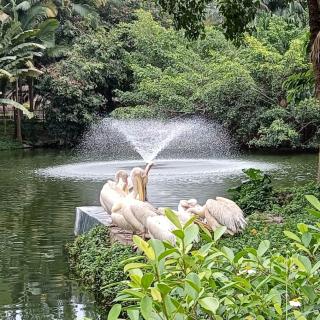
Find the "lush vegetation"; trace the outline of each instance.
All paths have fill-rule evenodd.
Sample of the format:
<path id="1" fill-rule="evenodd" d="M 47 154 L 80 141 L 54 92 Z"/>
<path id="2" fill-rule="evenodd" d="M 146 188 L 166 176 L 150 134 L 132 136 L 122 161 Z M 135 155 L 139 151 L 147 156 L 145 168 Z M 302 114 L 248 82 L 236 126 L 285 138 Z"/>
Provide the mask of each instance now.
<path id="1" fill-rule="evenodd" d="M 115 243 L 111 245 L 108 229 L 104 227 L 96 227 L 87 233 L 76 238 L 75 241 L 67 246 L 69 257 L 70 266 L 75 277 L 80 280 L 81 284 L 95 295 L 96 300 L 103 306 L 109 306 L 116 296 L 117 292 L 123 288 L 123 284 L 117 284 L 113 286 L 107 286 L 125 279 L 125 275 L 122 268 L 119 266 L 122 261 L 135 256 L 134 250 L 130 246 L 126 246 Z"/>
<path id="2" fill-rule="evenodd" d="M 308 15 L 305 3 L 297 1 L 292 4 L 281 4 L 276 1 L 263 2 L 263 10 L 243 11 L 243 23 L 255 17 L 243 35 L 235 41 L 229 40 L 236 26 L 225 25 L 228 1 L 218 1 L 218 6 L 209 6 L 203 17 L 206 21 L 204 38 L 185 37 L 184 31 L 176 31 L 173 26 L 184 27 L 190 32 L 201 26 L 197 23 L 186 26 L 179 14 L 180 2 L 173 8 L 168 0 L 159 4 L 173 15 L 163 15 L 153 3 L 130 0 L 116 2 L 93 1 L 44 3 L 18 0 L 14 2 L 8 1 L 1 7 L 4 47 L 0 64 L 3 97 L 14 98 L 21 105 L 15 105 L 27 114 L 34 109 L 34 94 L 45 111 L 44 127 L 52 139 L 61 144 L 74 144 L 91 124 L 108 115 L 120 118 L 171 117 L 200 115 L 218 122 L 230 130 L 236 141 L 246 148 L 265 148 L 312 149 L 317 147 L 319 140 L 319 103 L 314 97 L 314 74 L 308 51 Z M 26 135 L 16 130 L 20 140 Z M 16 123 L 20 121 L 21 113 L 17 112 Z M 23 53 L 19 48 L 28 48 L 28 52 Z M 242 12 L 240 4 L 235 10 Z M 15 56 L 11 56 L 12 49 L 16 52 Z M 24 87 L 30 88 L 26 94 Z"/>
<path id="3" fill-rule="evenodd" d="M 316 245 L 317 233 L 310 235 L 313 229 L 305 225 L 316 225 L 317 219 L 307 211 L 315 213 L 304 195 L 311 194 L 320 198 L 320 185 L 315 183 L 278 190 L 272 185 L 272 178 L 258 170 L 251 169 L 246 171 L 248 178 L 238 188 L 232 189 L 231 193 L 248 215 L 248 225 L 245 232 L 239 236 L 218 238 L 221 234 L 214 236 L 200 229 L 201 240 L 191 244 L 199 236 L 194 226 L 189 230 L 181 230 L 186 233 L 184 249 L 180 246 L 173 248 L 165 243 L 165 252 L 161 256 L 165 259 L 172 257 L 166 264 L 163 270 L 163 284 L 171 287 L 190 284 L 188 291 L 194 289 L 192 282 L 200 275 L 201 284 L 204 288 L 201 298 L 205 298 L 209 292 L 215 293 L 212 298 L 220 300 L 214 302 L 224 320 L 227 311 L 230 319 L 243 319 L 248 316 L 260 315 L 267 319 L 282 319 L 285 315 L 285 297 L 282 286 L 285 275 L 284 268 L 285 264 L 299 264 L 297 268 L 303 268 L 294 256 L 285 256 L 293 252 L 307 256 L 312 266 L 317 262 Z M 148 292 L 148 303 L 159 311 L 159 296 L 159 287 L 149 289 L 156 280 L 148 274 L 156 274 L 154 268 L 159 268 L 151 261 L 139 260 L 136 253 L 127 247 L 119 245 L 110 246 L 107 228 L 98 227 L 90 232 L 77 238 L 69 248 L 72 268 L 77 278 L 93 292 L 102 306 L 108 307 L 117 294 L 123 289 L 126 282 L 119 284 L 120 280 L 131 280 L 130 289 L 123 292 L 118 301 L 131 295 L 134 303 Z M 293 269 L 289 277 L 290 281 L 289 287 L 293 290 L 289 299 L 297 299 L 307 308 L 317 301 L 305 297 L 316 290 L 312 282 L 304 285 L 313 287 L 301 292 L 298 286 L 308 277 L 306 271 Z M 194 295 L 195 304 L 181 306 L 185 312 L 194 312 L 205 317 L 206 310 L 202 310 L 202 305 Z M 215 257 L 217 264 L 210 262 L 215 273 L 193 268 L 210 257 Z M 177 262 L 180 258 L 171 255 L 178 250 L 187 250 L 184 255 L 185 271 L 179 269 L 183 264 Z M 186 271 L 191 274 L 186 278 L 177 277 L 178 283 L 171 278 L 172 274 L 179 274 Z M 238 305 L 234 305 L 235 301 L 228 301 L 227 296 L 239 297 Z M 298 223 L 300 242 L 291 232 L 295 233 Z M 314 314 L 306 312 L 305 319 L 315 319 Z M 125 268 L 127 274 L 122 271 L 125 263 L 121 263 L 121 258 L 130 265 Z M 264 308 L 260 307 L 265 298 L 269 302 Z M 288 305 L 288 312 L 300 311 Z M 247 270 L 254 270 L 258 273 L 252 277 Z M 267 297 L 268 287 L 275 294 Z M 235 318 L 230 317 L 236 311 L 241 313 Z M 257 256 L 257 252 L 266 251 L 262 256 Z M 263 276 L 267 281 L 259 286 Z M 301 260 L 311 266 L 304 256 Z M 141 239 L 135 244 L 141 248 Z M 249 295 L 247 300 L 244 296 L 246 291 Z M 149 287 L 140 288 L 141 283 Z M 181 237 L 181 233 L 177 231 L 176 236 Z M 142 280 L 142 272 L 147 275 Z M 222 275 L 219 270 L 226 270 Z M 174 295 L 182 294 L 179 290 Z M 137 268 L 143 271 L 133 271 Z M 277 275 L 275 270 L 281 270 Z M 200 252 L 205 252 L 203 257 Z M 209 278 L 214 275 L 214 280 Z"/>
<path id="4" fill-rule="evenodd" d="M 169 243 L 158 240 L 145 241 L 134 235 L 134 242 L 144 256 L 126 262 L 124 269 L 129 277 L 129 281 L 124 281 L 126 288 L 119 293 L 115 302 L 122 302 L 128 319 L 139 319 L 140 315 L 145 319 L 211 319 L 308 319 L 319 319 L 318 307 L 320 294 L 319 289 L 320 280 L 319 273 L 319 224 L 310 226 L 304 223 L 297 224 L 297 232 L 285 231 L 284 235 L 291 241 L 292 249 L 284 253 L 270 252 L 270 241 L 264 240 L 255 248 L 247 246 L 240 251 L 235 251 L 226 246 L 220 246 L 219 241 L 226 228 L 222 226 L 212 234 L 205 232 L 205 243 L 197 250 L 194 246 L 201 236 L 199 228 L 191 219 L 183 228 L 173 216 L 174 212 L 168 212 L 167 216 L 177 227 L 175 233 L 177 245 L 173 246 Z M 121 304 L 115 304 L 109 314 L 109 320 L 117 320 L 121 310 Z M 307 198 L 320 211 L 320 203 L 313 195 Z M 320 212 L 314 209 L 309 212 L 319 218 Z"/>
<path id="5" fill-rule="evenodd" d="M 151 12 L 137 11 L 137 21 L 118 25 L 109 32 L 100 27 L 80 37 L 69 58 L 50 66 L 41 83 L 41 90 L 48 93 L 51 103 L 47 110 L 49 124 L 59 137 L 65 134 L 67 142 L 79 136 L 87 126 L 98 117 L 112 112 L 112 116 L 121 118 L 166 117 L 201 115 L 219 122 L 229 129 L 240 144 L 248 147 L 285 148 L 311 148 L 317 146 L 319 125 L 318 116 L 319 104 L 312 98 L 313 92 L 311 80 L 297 91 L 296 83 L 303 75 L 311 73 L 305 49 L 307 42 L 307 31 L 279 16 L 264 16 L 259 19 L 255 34 L 245 36 L 242 46 L 236 48 L 217 27 L 207 27 L 206 38 L 195 41 L 187 41 L 181 33 L 164 27 L 152 17 Z"/>

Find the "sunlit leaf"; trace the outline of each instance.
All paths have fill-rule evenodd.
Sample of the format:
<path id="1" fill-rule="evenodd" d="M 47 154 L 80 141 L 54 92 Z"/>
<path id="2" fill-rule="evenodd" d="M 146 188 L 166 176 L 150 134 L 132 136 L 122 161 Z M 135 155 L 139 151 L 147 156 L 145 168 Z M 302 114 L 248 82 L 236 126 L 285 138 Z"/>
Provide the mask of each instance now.
<path id="1" fill-rule="evenodd" d="M 126 265 L 125 264 L 124 271 L 125 272 L 129 271 L 127 270 L 136 269 L 143 268 L 148 266 L 147 264 L 143 263 L 130 263 Z"/>
<path id="2" fill-rule="evenodd" d="M 258 256 L 262 257 L 269 248 L 270 246 L 270 241 L 268 240 L 264 240 L 260 242 L 257 252 Z"/>
<path id="3" fill-rule="evenodd" d="M 146 320 L 150 320 L 152 317 L 152 302 L 153 304 L 151 297 L 147 296 L 144 296 L 141 301 L 141 313 L 144 319 Z"/>
<path id="4" fill-rule="evenodd" d="M 220 239 L 224 234 L 227 229 L 227 227 L 223 226 L 221 226 L 217 228 L 214 232 L 214 241 L 216 241 Z"/>
<path id="5" fill-rule="evenodd" d="M 206 298 L 199 299 L 199 303 L 201 307 L 215 314 L 219 306 L 219 300 L 217 298 L 209 297 L 204 297 Z"/>
<path id="6" fill-rule="evenodd" d="M 293 240 L 301 243 L 301 239 L 295 234 L 292 232 L 287 230 L 283 232 L 285 233 L 284 234 L 289 238 Z"/>
<path id="7" fill-rule="evenodd" d="M 121 312 L 122 307 L 121 306 L 120 304 L 114 304 L 110 310 L 108 314 L 107 320 L 117 320 Z"/>
<path id="8" fill-rule="evenodd" d="M 162 299 L 160 291 L 156 288 L 153 287 L 150 289 L 152 297 L 155 301 L 161 302 L 162 300 Z"/>
<path id="9" fill-rule="evenodd" d="M 165 215 L 178 229 L 182 229 L 182 226 L 178 217 L 171 209 L 167 208 L 165 210 Z"/>
<path id="10" fill-rule="evenodd" d="M 320 202 L 315 196 L 311 195 L 307 195 L 305 196 L 308 202 L 315 208 L 319 211 L 320 211 Z"/>

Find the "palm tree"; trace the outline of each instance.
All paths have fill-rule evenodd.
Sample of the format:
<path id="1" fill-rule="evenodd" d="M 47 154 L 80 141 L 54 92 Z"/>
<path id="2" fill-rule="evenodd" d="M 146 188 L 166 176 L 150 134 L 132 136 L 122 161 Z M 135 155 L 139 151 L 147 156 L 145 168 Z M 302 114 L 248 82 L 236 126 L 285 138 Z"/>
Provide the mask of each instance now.
<path id="1" fill-rule="evenodd" d="M 22 78 L 29 77 L 36 77 L 41 74 L 41 71 L 36 68 L 33 64 L 34 57 L 41 56 L 45 46 L 36 41 L 37 29 L 25 31 L 23 31 L 19 22 L 11 19 L 6 19 L 5 22 L 0 24 L 0 88 L 1 96 L 0 103 L 4 105 L 9 104 L 15 108 L 16 138 L 22 142 L 21 129 L 21 113 L 23 113 L 30 118 L 32 115 L 28 109 L 20 103 L 19 94 L 19 82 Z M 15 84 L 15 101 L 6 98 L 6 93 L 7 89 L 10 84 Z"/>

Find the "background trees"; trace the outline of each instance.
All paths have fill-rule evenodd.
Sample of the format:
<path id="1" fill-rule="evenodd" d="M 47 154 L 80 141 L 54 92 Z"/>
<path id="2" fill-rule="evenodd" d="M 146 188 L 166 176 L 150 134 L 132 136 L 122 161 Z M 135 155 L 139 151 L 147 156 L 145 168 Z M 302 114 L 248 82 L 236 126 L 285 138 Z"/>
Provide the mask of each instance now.
<path id="1" fill-rule="evenodd" d="M 189 4 L 187 8 L 183 8 L 184 1 L 161 1 L 162 6 L 172 15 L 161 12 L 153 3 L 130 0 L 105 2 L 101 0 L 76 2 L 66 1 L 19 1 L 5 1 L 1 12 L 12 21 L 17 21 L 21 32 L 26 32 L 30 37 L 25 39 L 46 46 L 43 56 L 32 56 L 33 67 L 41 71 L 42 75 L 35 83 L 35 93 L 43 98 L 45 113 L 45 128 L 53 140 L 63 144 L 74 144 L 80 139 L 83 132 L 95 121 L 109 115 L 120 118 L 147 117 L 168 117 L 201 115 L 223 124 L 242 146 L 253 148 L 315 148 L 319 135 L 318 101 L 314 99 L 315 85 L 313 66 L 309 59 L 308 10 L 306 1 L 212 1 L 208 7 L 207 0 Z M 32 77 L 23 73 L 21 84 L 28 84 L 30 89 L 34 87 Z M 33 109 L 33 90 L 30 90 L 30 106 L 29 111 Z M 185 31 L 177 31 L 174 26 L 184 28 L 187 23 Z M 237 13 L 233 23 L 228 21 Z M 203 31 L 205 37 L 196 38 Z"/>

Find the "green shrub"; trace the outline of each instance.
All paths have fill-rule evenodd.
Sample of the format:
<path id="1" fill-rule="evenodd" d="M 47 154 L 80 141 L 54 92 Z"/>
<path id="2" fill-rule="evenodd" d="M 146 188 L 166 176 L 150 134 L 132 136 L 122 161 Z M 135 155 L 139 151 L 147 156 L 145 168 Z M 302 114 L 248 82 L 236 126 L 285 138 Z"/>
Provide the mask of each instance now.
<path id="1" fill-rule="evenodd" d="M 86 288 L 93 293 L 96 299 L 102 306 L 106 307 L 111 304 L 116 295 L 123 287 L 122 283 L 111 286 L 108 285 L 127 279 L 121 267 L 119 267 L 120 262 L 135 255 L 132 247 L 115 243 L 111 245 L 108 228 L 102 226 L 98 226 L 91 230 L 87 233 L 77 237 L 74 242 L 68 245 L 67 247 L 71 269 L 75 275 Z"/>
<path id="2" fill-rule="evenodd" d="M 281 119 L 278 119 L 273 121 L 269 127 L 262 126 L 258 132 L 259 137 L 255 138 L 250 141 L 250 146 L 270 148 L 276 148 L 285 147 L 289 148 L 296 147 L 299 142 L 299 133 L 295 131 L 295 130 L 290 124 L 286 123 Z"/>
<path id="3" fill-rule="evenodd" d="M 233 200 L 237 203 L 246 214 L 250 214 L 256 211 L 266 211 L 270 209 L 272 201 L 273 193 L 273 189 L 270 176 L 257 169 L 249 168 L 251 169 L 244 169 L 243 172 L 247 175 L 248 179 L 242 182 L 242 184 L 237 187 L 229 189 L 228 191 L 232 196 Z"/>
<path id="4" fill-rule="evenodd" d="M 298 232 L 285 231 L 283 236 L 287 237 L 291 243 L 284 254 L 270 252 L 270 240 L 264 240 L 256 247 L 245 247 L 238 252 L 219 244 L 220 239 L 227 228 L 219 227 L 212 236 L 208 231 L 199 232 L 199 227 L 190 220 L 183 228 L 171 210 L 166 215 L 177 228 L 174 232 L 176 239 L 176 245 L 154 239 L 147 242 L 135 235 L 134 242 L 143 254 L 144 258 L 136 257 L 135 261 L 128 261 L 124 268 L 129 277 L 124 290 L 119 293 L 115 301 L 124 303 L 131 302 L 129 306 L 114 305 L 109 314 L 108 320 L 117 320 L 122 309 L 127 315 L 127 319 L 166 320 L 176 320 L 203 319 L 232 320 L 241 319 L 316 320 L 320 320 L 320 275 L 319 271 L 320 223 L 312 226 L 302 223 L 297 224 Z M 320 219 L 320 202 L 313 196 L 307 196 L 309 200 L 317 210 L 309 210 L 313 215 Z M 195 249 L 194 245 L 200 237 L 207 240 L 199 249 Z"/>
<path id="5" fill-rule="evenodd" d="M 110 115 L 114 118 L 119 119 L 139 119 L 150 118 L 154 118 L 155 116 L 153 108 L 145 106 L 138 106 L 140 105 L 133 107 L 120 107 L 112 111 Z"/>

